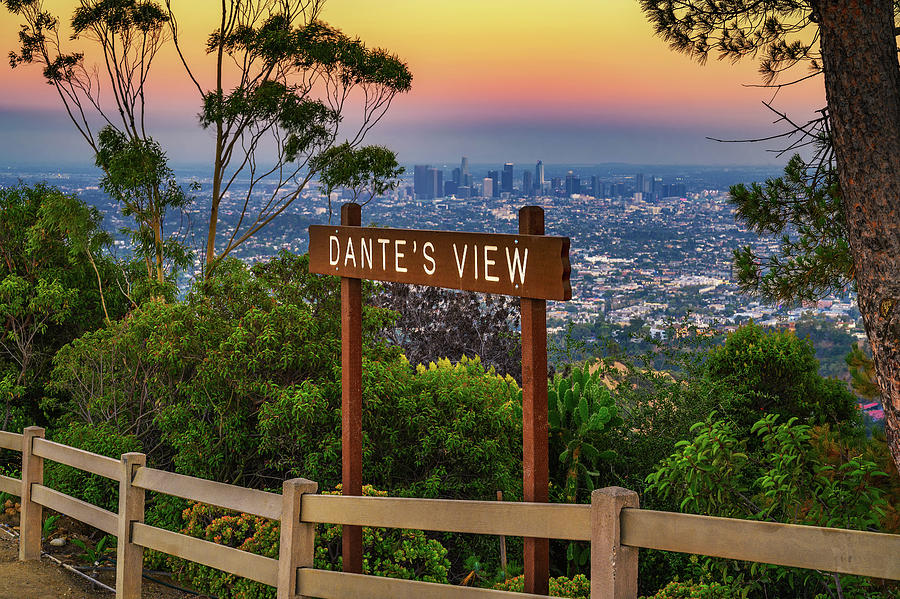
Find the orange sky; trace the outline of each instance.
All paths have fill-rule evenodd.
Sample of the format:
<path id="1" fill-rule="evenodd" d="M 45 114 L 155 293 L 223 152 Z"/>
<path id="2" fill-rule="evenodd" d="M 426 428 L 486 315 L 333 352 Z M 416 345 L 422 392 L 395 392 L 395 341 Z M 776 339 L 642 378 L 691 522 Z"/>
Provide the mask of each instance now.
<path id="1" fill-rule="evenodd" d="M 540 129 L 542 138 L 556 126 L 563 137 L 583 126 L 596 129 L 595 138 L 607 126 L 619 147 L 629 139 L 655 147 L 667 142 L 650 140 L 652 132 L 681 132 L 691 135 L 697 149 L 704 135 L 757 135 L 770 132 L 772 116 L 760 103 L 768 92 L 743 86 L 759 82 L 753 61 L 736 65 L 712 61 L 704 67 L 671 50 L 653 34 L 634 0 L 558 0 L 552 3 L 520 0 L 329 0 L 324 13 L 325 20 L 372 45 L 384 46 L 408 62 L 414 76 L 413 91 L 398 100 L 375 139 L 398 147 L 402 159 L 418 160 L 417 154 L 448 159 L 466 151 L 465 142 L 453 131 L 493 131 L 495 127 Z M 162 128 L 176 121 L 183 130 L 185 114 L 195 115 L 200 105 L 173 52 L 167 51 L 159 58 L 151 88 L 155 114 Z M 0 98 L 0 111 L 61 110 L 51 89 L 41 82 L 37 68 L 11 69 L 3 63 L 0 74 L 4 94 Z M 174 0 L 186 45 L 203 72 L 202 45 L 215 23 L 218 2 Z M 822 103 L 821 81 L 781 94 L 778 106 L 794 113 L 805 113 Z M 615 160 L 615 148 L 592 146 L 589 140 L 575 137 L 572 141 L 585 162 Z M 0 46 L 5 50 L 15 47 L 16 21 L 7 12 L 0 21 Z M 68 15 L 75 2 L 62 0 L 45 0 L 46 7 Z M 628 162 L 641 154 L 626 147 Z M 706 152 L 712 157 L 723 152 L 721 145 Z M 772 161 L 757 148 L 758 161 Z M 561 137 L 553 147 L 567 147 Z"/>

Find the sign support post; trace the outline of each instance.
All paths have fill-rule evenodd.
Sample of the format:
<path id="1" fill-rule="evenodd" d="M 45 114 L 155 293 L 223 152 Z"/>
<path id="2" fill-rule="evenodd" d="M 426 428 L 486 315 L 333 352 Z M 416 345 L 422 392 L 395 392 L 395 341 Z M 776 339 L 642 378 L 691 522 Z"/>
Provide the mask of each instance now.
<path id="1" fill-rule="evenodd" d="M 546 300 L 522 297 L 520 301 L 521 309 L 522 374 L 523 392 L 523 449 L 524 501 L 529 502 L 549 502 L 548 421 Z M 549 595 L 549 539 L 524 538 L 524 593 Z M 519 212 L 519 235 L 544 235 L 544 210 L 537 206 L 525 206 Z"/>
<path id="2" fill-rule="evenodd" d="M 546 300 L 571 300 L 569 238 L 544 235 L 544 209 L 530 205 L 519 210 L 519 235 L 402 229 L 370 229 L 361 227 L 361 207 L 354 202 L 341 207 L 341 226 L 312 225 L 309 229 L 310 272 L 341 277 L 342 373 L 342 494 L 354 496 L 362 495 L 362 322 L 361 283 L 362 279 L 396 282 L 521 297 L 523 412 L 523 455 L 524 501 L 544 503 L 549 501 L 547 351 Z M 525 592 L 546 595 L 549 589 L 549 539 L 525 538 Z M 362 574 L 362 527 L 344 525 L 342 539 L 343 571 Z"/>
<path id="3" fill-rule="evenodd" d="M 362 495 L 362 431 L 361 427 L 362 413 L 362 334 L 361 279 L 341 276 L 342 371 L 342 495 Z M 344 572 L 361 574 L 363 560 L 362 527 L 345 525 L 342 529 L 342 555 Z M 355 203 L 348 203 L 341 206 L 341 226 L 361 227 L 361 206 Z"/>

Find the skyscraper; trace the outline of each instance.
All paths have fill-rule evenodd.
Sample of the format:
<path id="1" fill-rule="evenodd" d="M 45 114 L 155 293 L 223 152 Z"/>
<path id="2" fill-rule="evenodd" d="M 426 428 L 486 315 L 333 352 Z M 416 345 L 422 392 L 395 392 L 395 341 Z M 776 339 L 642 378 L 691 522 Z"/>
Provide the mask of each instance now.
<path id="1" fill-rule="evenodd" d="M 591 190 L 592 196 L 596 198 L 600 198 L 603 196 L 602 189 L 602 184 L 599 177 L 595 175 L 591 177 Z"/>
<path id="2" fill-rule="evenodd" d="M 483 180 L 483 187 L 482 196 L 486 198 L 493 197 L 493 193 L 494 181 L 491 177 L 485 177 Z"/>
<path id="3" fill-rule="evenodd" d="M 443 180 L 443 170 L 435 168 L 429 170 L 431 189 L 433 198 L 444 197 Z"/>
<path id="4" fill-rule="evenodd" d="M 414 165 L 414 192 L 417 199 L 428 199 L 434 197 L 433 187 L 430 181 L 429 171 L 431 170 L 430 165 Z"/>
<path id="5" fill-rule="evenodd" d="M 568 171 L 566 177 L 565 190 L 566 196 L 570 196 L 582 193 L 581 192 L 580 187 L 580 178 L 571 171 Z"/>
<path id="6" fill-rule="evenodd" d="M 527 170 L 523 170 L 522 193 L 524 195 L 529 196 L 533 195 L 532 175 L 531 171 Z"/>
<path id="7" fill-rule="evenodd" d="M 539 189 L 542 189 L 545 182 L 544 167 L 542 160 L 538 160 L 536 164 L 535 171 L 534 186 Z"/>
<path id="8" fill-rule="evenodd" d="M 514 163 L 505 163 L 503 170 L 501 186 L 501 191 L 511 193 L 513 192 Z"/>
<path id="9" fill-rule="evenodd" d="M 500 175 L 498 171 L 494 170 L 490 170 L 488 173 L 488 177 L 492 179 L 492 194 L 490 197 L 494 197 L 496 198 L 500 197 L 501 188 L 500 185 Z"/>

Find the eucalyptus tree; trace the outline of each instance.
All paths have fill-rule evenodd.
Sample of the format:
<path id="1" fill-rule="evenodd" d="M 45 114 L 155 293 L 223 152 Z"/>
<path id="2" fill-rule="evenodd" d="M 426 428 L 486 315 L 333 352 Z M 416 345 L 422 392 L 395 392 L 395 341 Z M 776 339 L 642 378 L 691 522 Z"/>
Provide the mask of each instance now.
<path id="1" fill-rule="evenodd" d="M 187 59 L 186 42 L 179 34 L 175 2 L 166 0 L 173 40 L 201 102 L 200 124 L 214 133 L 212 191 L 205 253 L 206 277 L 210 277 L 219 262 L 280 215 L 299 198 L 312 180 L 328 168 L 333 159 L 347 158 L 347 152 L 328 152 L 337 146 L 358 152 L 367 133 L 383 118 L 396 95 L 410 90 L 412 77 L 405 63 L 382 48 L 373 49 L 320 20 L 323 0 L 222 0 L 217 25 L 206 40 L 205 51 L 215 57 L 213 77 L 208 77 Z M 236 222 L 223 226 L 222 209 L 225 201 L 235 202 Z M 344 165 L 363 173 L 373 166 L 364 163 Z M 200 83 L 212 79 L 211 88 Z"/>
<path id="2" fill-rule="evenodd" d="M 183 208 L 188 200 L 167 164 L 165 153 L 148 133 L 146 121 L 147 105 L 145 90 L 155 58 L 169 38 L 168 15 L 161 5 L 149 0 L 79 0 L 70 18 L 71 42 L 86 42 L 90 60 L 83 51 L 66 48 L 60 19 L 45 8 L 42 0 L 4 0 L 5 8 L 24 20 L 19 32 L 20 49 L 9 53 L 11 67 L 33 63 L 43 67 L 43 76 L 56 92 L 71 121 L 94 155 L 96 164 L 104 171 L 103 189 L 120 204 L 123 215 L 136 221 L 134 228 L 128 230 L 134 243 L 135 254 L 143 263 L 154 295 L 158 295 L 173 270 L 186 266 L 189 257 L 176 236 L 166 234 L 164 222 L 167 210 Z"/>
<path id="3" fill-rule="evenodd" d="M 757 58 L 767 85 L 781 86 L 819 75 L 823 77 L 827 105 L 821 111 L 821 117 L 792 129 L 804 143 L 818 144 L 820 161 L 808 168 L 806 181 L 815 186 L 823 183 L 823 176 L 833 169 L 836 176 L 824 183 L 832 189 L 820 198 L 822 206 L 839 196 L 840 216 L 827 215 L 844 234 L 853 268 L 849 268 L 838 245 L 834 274 L 852 277 L 865 327 L 872 348 L 876 375 L 883 396 L 888 441 L 895 464 L 900 468 L 900 213 L 896 212 L 900 189 L 900 69 L 897 43 L 899 2 L 890 0 L 641 0 L 641 5 L 656 30 L 675 49 L 704 62 L 712 52 L 725 59 Z M 770 207 L 808 200 L 801 192 L 800 197 L 775 190 Z M 801 262 L 794 262 L 797 277 L 821 275 Z M 787 81 L 778 78 L 799 65 L 809 69 Z"/>

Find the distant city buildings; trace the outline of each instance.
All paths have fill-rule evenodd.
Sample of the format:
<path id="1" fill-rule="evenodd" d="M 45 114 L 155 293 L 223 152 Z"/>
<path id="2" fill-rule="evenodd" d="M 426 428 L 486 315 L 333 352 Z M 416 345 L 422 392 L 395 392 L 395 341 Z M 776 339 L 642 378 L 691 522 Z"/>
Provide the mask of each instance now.
<path id="1" fill-rule="evenodd" d="M 506 163 L 503 168 L 501 184 L 501 192 L 512 193 L 514 189 L 513 187 L 514 175 L 514 163 Z"/>
<path id="2" fill-rule="evenodd" d="M 487 198 L 493 197 L 494 179 L 490 177 L 485 177 L 483 180 L 483 188 L 482 197 Z"/>

